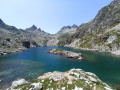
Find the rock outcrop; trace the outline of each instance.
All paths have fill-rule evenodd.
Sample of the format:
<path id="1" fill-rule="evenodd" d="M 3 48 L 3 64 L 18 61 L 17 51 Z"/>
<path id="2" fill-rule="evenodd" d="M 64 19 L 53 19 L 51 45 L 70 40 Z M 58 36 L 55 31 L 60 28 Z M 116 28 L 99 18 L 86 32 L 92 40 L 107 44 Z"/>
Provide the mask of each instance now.
<path id="1" fill-rule="evenodd" d="M 42 76 L 39 76 L 38 79 L 32 82 L 20 84 L 20 85 L 14 88 L 10 88 L 7 90 L 112 90 L 112 88 L 105 83 L 100 80 L 96 75 L 90 72 L 85 72 L 81 69 L 71 69 L 71 70 L 64 72 L 60 72 L 54 71 L 56 72 L 50 72 L 46 73 Z M 14 82 L 16 82 L 15 80 Z"/>
<path id="2" fill-rule="evenodd" d="M 12 83 L 11 87 L 6 90 L 12 90 L 17 87 L 24 84 L 28 83 L 29 82 L 24 79 L 19 79 L 17 80 L 12 82 Z"/>
<path id="3" fill-rule="evenodd" d="M 79 60 L 83 59 L 83 55 L 81 53 L 77 53 L 73 52 L 60 49 L 49 49 L 48 52 L 49 53 L 57 54 L 62 55 L 66 57 L 70 58 L 81 59 Z"/>
<path id="4" fill-rule="evenodd" d="M 42 83 L 38 82 L 39 83 L 34 83 L 30 84 L 29 90 L 42 90 Z"/>

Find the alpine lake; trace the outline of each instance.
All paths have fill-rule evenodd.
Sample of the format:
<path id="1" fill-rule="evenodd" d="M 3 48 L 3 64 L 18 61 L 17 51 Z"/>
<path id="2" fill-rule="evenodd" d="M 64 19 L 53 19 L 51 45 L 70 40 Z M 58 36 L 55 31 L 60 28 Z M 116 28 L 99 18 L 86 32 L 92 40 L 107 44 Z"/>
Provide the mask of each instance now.
<path id="1" fill-rule="evenodd" d="M 0 90 L 3 90 L 10 86 L 10 85 L 12 82 L 13 81 L 20 78 L 23 78 L 29 81 L 37 79 L 38 76 L 42 75 L 47 72 L 60 71 L 65 71 L 69 70 L 73 68 L 78 68 L 82 69 L 87 72 L 91 72 L 97 75 L 100 79 L 106 83 L 111 86 L 120 86 L 120 56 L 115 56 L 107 53 L 103 53 L 97 52 L 80 50 L 71 48 L 63 47 L 34 47 L 36 48 L 31 48 L 25 51 L 7 55 L 4 56 L 0 56 Z M 52 49 L 54 48 L 58 48 L 83 54 L 84 58 L 84 60 L 80 60 L 76 59 L 68 58 L 61 55 L 47 53 L 48 49 Z"/>

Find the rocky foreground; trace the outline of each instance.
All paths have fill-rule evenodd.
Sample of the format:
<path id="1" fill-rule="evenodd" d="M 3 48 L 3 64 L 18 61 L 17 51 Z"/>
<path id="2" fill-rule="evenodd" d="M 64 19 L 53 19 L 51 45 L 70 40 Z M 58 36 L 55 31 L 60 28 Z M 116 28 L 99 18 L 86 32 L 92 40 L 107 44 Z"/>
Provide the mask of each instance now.
<path id="1" fill-rule="evenodd" d="M 49 49 L 48 52 L 49 53 L 57 54 L 62 55 L 66 57 L 70 58 L 81 59 L 79 60 L 83 59 L 83 55 L 81 53 L 77 53 L 73 52 L 60 49 Z"/>
<path id="2" fill-rule="evenodd" d="M 105 83 L 100 80 L 96 75 L 90 72 L 85 72 L 81 69 L 71 69 L 71 70 L 64 72 L 60 72 L 54 71 L 56 72 L 50 72 L 46 73 L 42 76 L 39 76 L 38 79 L 32 82 L 29 82 L 24 79 L 20 79 L 12 82 L 12 83 L 11 87 L 6 90 L 112 90 L 112 88 Z"/>

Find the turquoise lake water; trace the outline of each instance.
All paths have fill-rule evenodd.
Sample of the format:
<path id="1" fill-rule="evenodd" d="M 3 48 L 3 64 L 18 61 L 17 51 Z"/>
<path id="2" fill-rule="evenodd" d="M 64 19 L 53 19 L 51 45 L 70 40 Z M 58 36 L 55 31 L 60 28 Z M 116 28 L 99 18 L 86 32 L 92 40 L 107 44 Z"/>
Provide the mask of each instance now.
<path id="1" fill-rule="evenodd" d="M 120 85 L 120 57 L 109 54 L 102 53 L 96 52 L 86 51 L 69 48 L 61 47 L 34 47 L 36 48 L 31 48 L 25 51 L 18 53 L 8 55 L 4 56 L 0 56 L 0 90 L 1 90 L 9 86 L 12 81 L 17 79 L 20 78 L 24 78 L 27 80 L 33 80 L 37 78 L 38 76 L 42 75 L 47 72 L 58 71 L 65 71 L 69 70 L 73 68 L 80 68 L 88 72 L 91 72 L 96 74 L 100 79 L 108 84 L 113 85 Z M 82 60 L 73 59 L 64 57 L 64 56 L 47 53 L 47 49 L 58 48 L 59 48 L 84 54 L 85 60 L 81 61 Z"/>

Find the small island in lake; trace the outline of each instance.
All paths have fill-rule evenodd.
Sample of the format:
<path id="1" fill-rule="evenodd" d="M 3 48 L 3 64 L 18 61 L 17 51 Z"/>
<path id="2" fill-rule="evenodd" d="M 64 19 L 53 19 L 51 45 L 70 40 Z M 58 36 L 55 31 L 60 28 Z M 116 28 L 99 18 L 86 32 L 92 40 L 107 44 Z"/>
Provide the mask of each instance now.
<path id="1" fill-rule="evenodd" d="M 83 59 L 83 55 L 81 53 L 77 53 L 73 52 L 60 49 L 49 49 L 48 52 L 49 53 L 62 55 L 69 58 L 73 58 L 82 60 Z"/>

